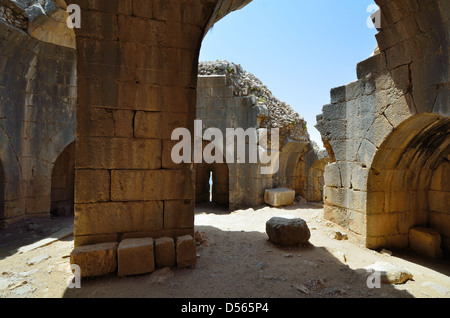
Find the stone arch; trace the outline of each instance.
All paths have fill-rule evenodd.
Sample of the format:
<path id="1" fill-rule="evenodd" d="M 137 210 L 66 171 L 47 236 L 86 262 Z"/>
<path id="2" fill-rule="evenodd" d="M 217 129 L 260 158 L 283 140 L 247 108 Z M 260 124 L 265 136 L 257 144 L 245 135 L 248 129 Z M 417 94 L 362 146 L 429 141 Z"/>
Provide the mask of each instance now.
<path id="1" fill-rule="evenodd" d="M 367 246 L 374 249 L 382 247 L 393 248 L 407 248 L 409 244 L 409 230 L 416 226 L 436 228 L 444 239 L 444 246 L 449 250 L 450 227 L 450 213 L 447 206 L 450 201 L 450 194 L 447 182 L 443 181 L 445 176 L 449 176 L 450 144 L 450 118 L 432 114 L 420 114 L 412 117 L 404 122 L 388 136 L 379 148 L 373 160 L 367 179 L 367 206 L 366 210 L 367 232 Z"/>
<path id="2" fill-rule="evenodd" d="M 307 168 L 303 158 L 308 149 L 308 142 L 287 142 L 281 149 L 279 159 L 279 169 L 275 177 L 275 184 L 279 187 L 286 187 L 295 190 L 297 195 L 305 196 Z"/>
<path id="3" fill-rule="evenodd" d="M 357 65 L 357 81 L 331 90 L 331 102 L 323 108 L 322 114 L 317 117 L 317 125 L 326 146 L 329 145 L 332 164 L 327 165 L 325 171 L 324 217 L 364 236 L 368 247 L 375 249 L 382 246 L 407 247 L 409 227 L 420 224 L 419 216 L 409 218 L 408 213 L 400 213 L 399 209 L 407 210 L 418 207 L 424 211 L 433 209 L 426 199 L 426 207 L 418 205 L 416 197 L 430 191 L 418 188 L 400 198 L 400 191 L 390 191 L 392 187 L 406 184 L 403 179 L 389 184 L 389 170 L 381 159 L 397 158 L 400 165 L 405 163 L 395 151 L 386 149 L 386 143 L 395 144 L 393 148 L 406 150 L 413 147 L 407 144 L 400 146 L 409 136 L 422 142 L 415 154 L 422 159 L 429 140 L 433 139 L 418 127 L 427 128 L 429 116 L 437 116 L 445 119 L 450 115 L 449 102 L 449 48 L 448 7 L 440 0 L 431 1 L 422 5 L 412 1 L 375 1 L 381 8 L 381 28 L 376 36 L 379 52 Z M 428 188 L 430 180 L 439 179 L 438 171 L 432 177 L 424 162 L 424 173 L 404 172 L 412 181 L 407 186 L 417 185 L 416 178 L 424 178 L 422 183 Z M 382 178 L 387 190 L 375 187 L 376 174 Z M 385 198 L 384 192 L 395 193 L 392 201 Z M 406 204 L 410 207 L 395 207 L 394 202 Z M 445 165 L 436 170 L 445 171 Z M 412 162 L 417 167 L 422 163 Z M 432 217 L 422 218 L 427 221 Z M 446 127 L 441 127 L 445 133 Z"/>
<path id="4" fill-rule="evenodd" d="M 306 197 L 305 197 L 308 201 L 315 202 L 319 202 L 323 201 L 324 174 L 325 169 L 326 165 L 330 162 L 330 158 L 327 154 L 327 150 L 323 150 L 318 153 L 314 153 L 314 159 L 312 164 L 308 170 L 307 176 L 307 180 L 308 184 Z"/>
<path id="5" fill-rule="evenodd" d="M 72 142 L 64 149 L 54 163 L 51 178 L 51 214 L 54 216 L 68 216 L 72 214 L 74 209 L 74 192 L 75 170 L 75 142 Z"/>
<path id="6" fill-rule="evenodd" d="M 42 11 L 32 11 L 45 2 L 29 1 L 1 1 L 0 6 L 12 9 L 8 21 L 0 23 L 1 67 L 0 86 L 0 105 L 2 116 L 0 139 L 2 151 L 2 162 L 5 173 L 4 213 L 1 217 L 0 223 L 6 226 L 26 217 L 46 217 L 50 215 L 51 174 L 54 161 L 64 146 L 64 141 L 50 138 L 65 130 L 72 140 L 75 133 L 76 71 L 76 54 L 69 43 L 75 38 L 67 39 L 73 31 L 67 28 L 62 14 L 66 12 L 55 7 L 48 6 Z M 51 5 L 53 1 L 46 1 L 44 5 Z M 19 17 L 23 23 L 17 26 Z M 25 7 L 34 4 L 33 8 Z M 33 14 L 40 14 L 39 18 Z"/>
<path id="7" fill-rule="evenodd" d="M 323 200 L 323 177 L 325 166 L 329 161 L 329 157 L 324 149 L 322 152 L 317 150 L 312 142 L 290 142 L 283 146 L 280 156 L 280 166 L 275 178 L 275 184 L 279 187 L 286 187 L 296 191 L 296 195 L 300 195 L 308 201 L 313 202 L 318 202 Z"/>
<path id="8" fill-rule="evenodd" d="M 155 1 L 155 11 L 140 5 L 146 1 L 134 1 L 132 6 L 128 1 L 97 1 L 91 2 L 71 0 L 66 3 L 79 3 L 82 7 L 83 16 L 88 16 L 81 29 L 75 30 L 78 60 L 78 117 L 77 140 L 81 155 L 77 164 L 77 170 L 93 171 L 107 175 L 108 171 L 115 170 L 102 185 L 112 196 L 101 201 L 91 202 L 97 211 L 113 214 L 119 211 L 135 211 L 142 205 L 141 198 L 133 191 L 123 194 L 119 193 L 121 183 L 118 178 L 125 176 L 131 181 L 153 174 L 153 170 L 160 169 L 159 174 L 169 178 L 183 174 L 183 179 L 179 183 L 181 188 L 189 178 L 189 172 L 173 172 L 166 168 L 170 163 L 165 162 L 169 137 L 164 126 L 177 111 L 186 120 L 188 128 L 192 129 L 190 120 L 195 112 L 196 67 L 202 37 L 213 24 L 228 13 L 250 2 L 246 0 L 187 1 L 164 1 L 168 5 L 157 8 L 160 1 Z M 377 37 L 380 49 L 391 70 L 396 70 L 400 74 L 408 74 L 424 82 L 406 86 L 415 105 L 431 105 L 434 111 L 442 113 L 448 103 L 448 85 L 441 85 L 433 74 L 432 69 L 441 69 L 441 74 L 448 74 L 448 59 L 424 56 L 422 52 L 448 47 L 448 23 L 446 18 L 444 0 L 429 1 L 426 6 L 419 6 L 417 1 L 393 0 L 389 1 L 375 0 L 383 9 L 383 20 L 386 24 Z M 91 205 L 79 204 L 80 219 L 77 228 L 77 243 L 86 244 L 102 236 L 141 231 L 133 222 L 133 215 L 121 213 L 130 217 L 118 226 L 106 227 L 95 223 L 95 217 L 90 217 Z M 155 117 L 155 131 L 148 132 L 151 138 L 137 140 L 133 139 L 141 113 Z M 150 200 L 187 199 L 177 191 Z M 155 26 L 155 32 L 148 32 L 150 21 L 162 26 Z M 417 34 L 424 34 L 420 41 L 407 41 Z M 429 61 L 421 64 L 410 63 L 414 58 Z M 155 211 L 155 219 L 162 220 L 161 210 Z M 154 162 L 142 160 L 151 152 Z M 393 50 L 394 46 L 400 42 L 403 50 Z M 54 0 L 61 7 L 65 7 L 65 1 Z M 437 25 L 441 25 L 431 33 L 424 33 Z M 146 232 L 157 228 L 160 234 L 159 222 Z M 337 158 L 339 149 L 331 144 Z M 115 118 L 121 116 L 128 120 L 120 121 Z M 183 15 L 178 14 L 183 4 Z M 407 46 L 420 46 L 413 50 Z M 190 231 L 187 226 L 181 230 Z M 93 121 L 97 125 L 89 125 Z"/>

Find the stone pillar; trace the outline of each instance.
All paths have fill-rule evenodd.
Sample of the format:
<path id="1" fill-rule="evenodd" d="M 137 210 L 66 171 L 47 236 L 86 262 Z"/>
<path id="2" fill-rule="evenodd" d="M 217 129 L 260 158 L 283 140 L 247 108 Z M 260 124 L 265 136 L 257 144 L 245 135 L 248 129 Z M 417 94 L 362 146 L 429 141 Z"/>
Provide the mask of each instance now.
<path id="1" fill-rule="evenodd" d="M 76 246 L 140 237 L 176 237 L 194 233 L 194 175 L 190 165 L 174 165 L 170 156 L 172 147 L 171 134 L 175 128 L 188 128 L 193 133 L 196 104 L 197 71 L 200 46 L 206 30 L 222 17 L 246 4 L 249 0 L 96 0 L 69 0 L 81 6 L 81 28 L 75 30 L 78 60 L 77 152 L 75 190 L 75 216 L 74 233 Z"/>
<path id="2" fill-rule="evenodd" d="M 176 165 L 172 162 L 170 154 L 173 144 L 170 140 L 173 129 L 183 127 L 193 130 L 196 100 L 197 67 L 199 50 L 206 26 L 215 7 L 215 1 L 119 0 L 95 1 L 80 1 L 75 2 L 81 6 L 82 28 L 77 30 L 78 74 L 79 99 L 77 125 L 76 195 L 75 202 L 75 246 L 146 236 L 156 238 L 163 236 L 174 237 L 193 233 L 193 206 L 194 194 L 193 175 L 190 165 Z"/>

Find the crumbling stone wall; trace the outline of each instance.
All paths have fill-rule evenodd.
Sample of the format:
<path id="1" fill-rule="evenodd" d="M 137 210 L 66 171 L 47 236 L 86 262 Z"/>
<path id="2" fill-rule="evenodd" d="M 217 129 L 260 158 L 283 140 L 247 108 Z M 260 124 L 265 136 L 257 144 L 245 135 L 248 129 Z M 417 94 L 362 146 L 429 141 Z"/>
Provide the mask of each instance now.
<path id="1" fill-rule="evenodd" d="M 254 127 L 257 135 L 266 134 L 272 128 L 280 128 L 280 148 L 270 150 L 278 152 L 279 170 L 274 174 L 262 174 L 260 163 L 228 163 L 229 183 L 229 207 L 231 211 L 239 209 L 259 206 L 264 204 L 264 195 L 266 190 L 276 187 L 287 187 L 292 189 L 309 201 L 322 201 L 323 177 L 323 171 L 327 161 L 328 155 L 320 151 L 309 139 L 303 119 L 291 109 L 284 110 L 279 100 L 267 105 L 249 91 L 253 85 L 242 82 L 242 77 L 249 80 L 250 76 L 242 70 L 236 70 L 236 64 L 225 62 L 202 62 L 200 66 L 200 73 L 209 75 L 200 75 L 198 79 L 197 98 L 197 119 L 202 121 L 204 130 L 210 128 L 218 128 L 226 137 L 226 128 L 247 130 Z M 269 102 L 275 99 L 267 89 L 261 87 L 257 92 L 265 97 L 265 101 Z M 197 184 L 201 193 L 206 195 L 205 182 Z M 201 167 L 196 177 L 203 180 L 205 176 Z M 262 148 L 267 149 L 268 145 L 258 144 Z M 258 83 L 255 77 L 251 82 Z M 230 80 L 230 74 L 235 77 Z M 244 87 L 248 92 L 243 93 Z"/>
<path id="2" fill-rule="evenodd" d="M 4 21 L 10 25 L 22 30 L 38 40 L 66 47 L 75 48 L 75 37 L 73 29 L 67 27 L 67 20 L 69 16 L 66 3 L 62 0 L 0 0 L 0 21 L 4 16 Z"/>
<path id="3" fill-rule="evenodd" d="M 74 50 L 42 42 L 19 30 L 0 21 L 0 151 L 0 158 L 3 166 L 4 178 L 1 189 L 3 199 L 1 203 L 0 220 L 1 226 L 6 226 L 11 223 L 26 217 L 49 216 L 51 207 L 51 178 L 54 163 L 63 150 L 74 140 L 76 108 L 76 54 Z"/>
<path id="4" fill-rule="evenodd" d="M 28 27 L 28 19 L 25 15 L 25 14 L 15 8 L 9 1 L 4 0 L 0 0 L 0 21 L 2 21 L 10 25 L 22 30 L 26 30 Z"/>
<path id="5" fill-rule="evenodd" d="M 170 133 L 175 126 L 191 128 L 196 111 L 197 63 L 201 42 L 206 32 L 216 21 L 250 1 L 162 0 L 115 0 L 94 1 L 72 0 L 66 2 L 80 4 L 83 14 L 83 28 L 76 30 L 78 92 L 75 221 L 75 245 L 83 245 L 97 242 L 118 241 L 123 238 L 141 236 L 175 236 L 193 232 L 193 173 L 190 166 L 174 166 L 170 159 Z M 377 37 L 380 53 L 358 65 L 358 81 L 331 91 L 331 104 L 325 106 L 317 124 L 333 163 L 325 168 L 326 216 L 367 237 L 366 246 L 405 246 L 405 230 L 397 234 L 382 229 L 397 228 L 391 224 L 404 224 L 399 217 L 394 223 L 390 219 L 394 214 L 388 199 L 395 190 L 384 191 L 383 199 L 375 199 L 382 192 L 370 186 L 376 179 L 379 169 L 383 170 L 383 156 L 394 153 L 380 151 L 403 133 L 417 138 L 418 143 L 402 143 L 401 151 L 419 156 L 428 154 L 435 162 L 425 166 L 425 191 L 416 191 L 429 200 L 424 210 L 433 212 L 427 222 L 435 227 L 448 223 L 447 209 L 437 206 L 436 196 L 448 198 L 446 191 L 438 185 L 440 168 L 445 176 L 448 158 L 446 142 L 446 121 L 449 115 L 449 6 L 446 0 L 376 0 L 382 11 L 382 28 Z M 51 142 L 43 145 L 41 124 L 47 122 L 46 112 L 38 112 L 44 119 L 33 122 L 35 105 L 57 112 L 62 109 L 49 106 L 61 103 L 60 96 L 74 96 L 75 78 L 73 70 L 74 51 L 43 43 L 58 43 L 63 46 L 75 48 L 74 32 L 65 25 L 65 2 L 58 0 L 56 8 L 34 18 L 24 34 L 0 22 L 1 68 L 0 88 L 2 128 L 0 135 L 4 191 L 2 221 L 7 223 L 27 215 L 41 215 L 40 200 L 49 202 L 49 193 L 42 199 L 33 191 L 44 183 L 47 190 L 52 163 L 68 142 L 69 129 L 63 128 L 73 117 L 50 115 L 62 122 L 47 124 Z M 426 128 L 437 128 L 434 139 L 430 133 L 410 135 L 409 122 L 427 122 L 425 114 L 433 114 L 433 119 Z M 36 81 L 32 75 L 39 77 L 41 66 L 47 80 Z M 36 1 L 22 1 L 24 13 Z M 70 72 L 63 72 L 57 66 L 71 64 Z M 30 168 L 35 153 L 40 164 Z M 435 145 L 436 152 L 428 152 L 428 146 Z M 446 241 L 448 236 L 441 226 L 440 231 Z M 391 179 L 382 177 L 383 185 Z M 62 64 L 50 64 L 56 60 Z"/>
<path id="6" fill-rule="evenodd" d="M 448 237 L 448 212 L 448 208 L 436 207 L 441 201 L 448 202 L 448 192 L 435 191 L 436 186 L 430 186 L 430 178 L 437 167 L 447 161 L 449 133 L 447 124 L 450 113 L 449 104 L 449 7 L 446 1 L 377 1 L 381 8 L 382 27 L 377 36 L 380 53 L 360 63 L 357 68 L 358 81 L 331 90 L 331 103 L 324 107 L 317 124 L 333 162 L 325 168 L 325 214 L 327 218 L 347 227 L 366 238 L 366 245 L 371 248 L 389 247 L 393 248 L 408 247 L 408 232 L 411 227 L 419 225 L 439 227 L 441 234 Z M 440 210 L 439 222 L 434 221 L 430 210 Z"/>
<path id="7" fill-rule="evenodd" d="M 202 121 L 204 130 L 208 128 L 217 128 L 222 131 L 225 138 L 227 128 L 241 128 L 245 130 L 249 128 L 259 128 L 258 122 L 258 118 L 267 114 L 267 109 L 262 105 L 257 105 L 254 98 L 247 96 L 234 96 L 232 86 L 228 85 L 226 75 L 214 75 L 210 76 L 198 76 L 197 101 L 197 119 Z M 250 163 L 247 160 L 244 164 L 228 163 L 229 183 L 229 209 L 232 211 L 242 208 L 253 207 L 263 204 L 264 193 L 265 189 L 273 187 L 272 175 L 261 175 L 259 165 Z"/>

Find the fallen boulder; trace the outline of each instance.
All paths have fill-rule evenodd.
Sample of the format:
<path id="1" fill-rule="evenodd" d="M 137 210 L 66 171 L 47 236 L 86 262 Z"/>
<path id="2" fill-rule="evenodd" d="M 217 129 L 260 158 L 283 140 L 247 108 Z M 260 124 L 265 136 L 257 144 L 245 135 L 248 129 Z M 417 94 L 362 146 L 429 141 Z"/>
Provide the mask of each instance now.
<path id="1" fill-rule="evenodd" d="M 293 219 L 289 219 L 278 217 L 274 217 L 266 222 L 266 232 L 269 237 L 270 241 L 275 244 L 285 246 L 289 246 L 304 245 L 310 240 L 311 234 L 307 224 L 304 220 L 299 218 Z"/>

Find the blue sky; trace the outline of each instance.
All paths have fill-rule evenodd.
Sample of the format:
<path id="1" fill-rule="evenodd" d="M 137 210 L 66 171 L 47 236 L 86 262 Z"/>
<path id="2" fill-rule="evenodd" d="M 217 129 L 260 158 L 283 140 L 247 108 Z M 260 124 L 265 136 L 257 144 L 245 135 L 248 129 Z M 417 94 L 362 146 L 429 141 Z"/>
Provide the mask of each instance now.
<path id="1" fill-rule="evenodd" d="M 322 147 L 321 136 L 315 128 L 316 116 L 321 113 L 322 107 L 330 102 L 330 89 L 356 80 L 356 64 L 368 58 L 376 46 L 375 34 L 377 30 L 367 27 L 368 7 L 374 4 L 374 0 L 316 0 L 312 1 L 300 0 L 253 0 L 250 4 L 240 10 L 230 14 L 217 23 L 204 39 L 200 55 L 200 61 L 226 60 L 242 65 L 245 70 L 253 74 L 263 82 L 279 100 L 286 102 L 306 120 L 311 138 Z"/>

